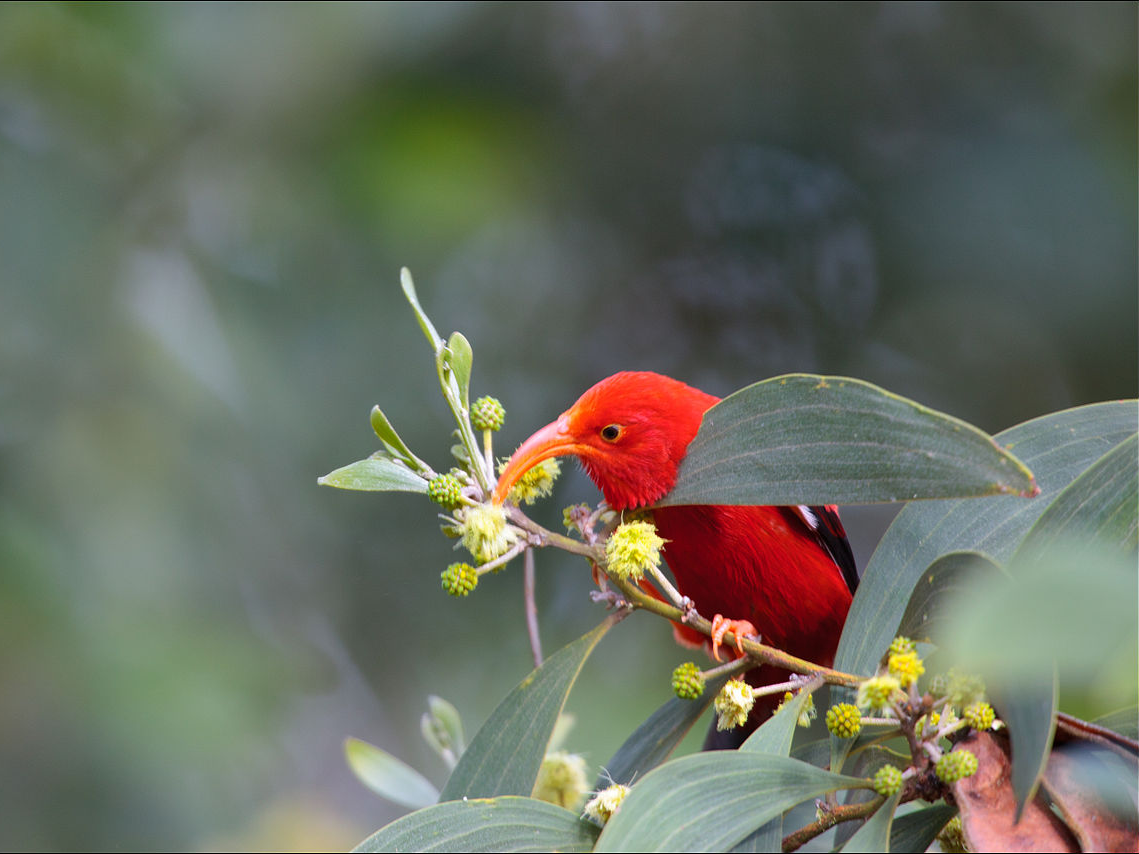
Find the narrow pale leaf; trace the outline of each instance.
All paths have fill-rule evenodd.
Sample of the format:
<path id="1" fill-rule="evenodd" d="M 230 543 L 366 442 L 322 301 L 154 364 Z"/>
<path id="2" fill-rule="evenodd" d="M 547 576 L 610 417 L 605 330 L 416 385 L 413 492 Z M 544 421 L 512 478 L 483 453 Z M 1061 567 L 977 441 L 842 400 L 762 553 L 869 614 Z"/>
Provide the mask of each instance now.
<path id="1" fill-rule="evenodd" d="M 517 797 L 500 797 L 492 799 L 473 799 L 440 803 L 398 819 L 372 835 L 354 850 L 361 852 L 444 852 L 467 851 L 492 852 L 587 852 L 592 850 L 598 831 L 596 826 L 564 808 L 533 799 Z"/>
<path id="2" fill-rule="evenodd" d="M 1010 690 L 1005 690 L 1005 685 L 994 686 L 990 691 L 995 708 L 1007 727 L 1012 748 L 1011 781 L 1016 800 L 1017 817 L 1035 795 L 1051 751 L 1055 731 L 1058 702 L 1058 681 L 1053 672 L 1052 679 L 1043 678 L 1032 681 L 1025 680 L 1013 685 Z"/>
<path id="3" fill-rule="evenodd" d="M 901 796 L 901 791 L 888 798 L 884 802 L 875 812 L 851 837 L 842 848 L 842 852 L 889 852 L 894 814 Z"/>
<path id="4" fill-rule="evenodd" d="M 414 312 L 421 328 L 432 348 L 432 353 L 437 353 L 444 343 L 429 318 L 420 305 L 410 271 L 406 267 L 401 269 L 401 285 L 406 298 Z"/>
<path id="5" fill-rule="evenodd" d="M 923 852 L 928 849 L 942 829 L 957 813 L 956 809 L 943 803 L 939 803 L 932 806 L 912 811 L 895 817 L 890 835 L 889 850 L 896 852 Z"/>
<path id="6" fill-rule="evenodd" d="M 398 434 L 378 405 L 373 407 L 370 414 L 370 422 L 373 429 L 391 455 L 401 459 L 410 466 L 422 469 L 423 465 Z"/>
<path id="7" fill-rule="evenodd" d="M 445 363 L 454 376 L 459 392 L 459 401 L 463 411 L 469 411 L 470 406 L 469 393 L 470 380 L 473 361 L 473 353 L 470 343 L 460 332 L 454 332 L 448 340 L 444 357 Z"/>
<path id="8" fill-rule="evenodd" d="M 521 682 L 498 706 L 470 743 L 440 795 L 441 800 L 494 797 L 501 795 L 530 795 L 550 738 L 567 696 L 582 666 L 599 641 L 615 622 L 610 617 L 589 633 L 555 653 Z"/>
<path id="9" fill-rule="evenodd" d="M 657 768 L 636 783 L 602 833 L 595 851 L 716 851 L 730 849 L 760 827 L 793 806 L 839 788 L 865 786 L 865 781 L 836 775 L 787 757 L 735 751 L 718 751 L 682 757 Z"/>
<path id="10" fill-rule="evenodd" d="M 711 704 L 728 677 L 721 677 L 707 682 L 703 695 L 695 700 L 682 700 L 674 696 L 661 706 L 632 733 L 604 766 L 604 774 L 597 782 L 595 788 L 602 788 L 611 782 L 629 785 L 666 760 L 695 723 Z"/>
<path id="11" fill-rule="evenodd" d="M 417 474 L 401 464 L 383 457 L 372 457 L 342 467 L 318 479 L 318 484 L 342 489 L 368 491 L 406 491 L 423 493 L 427 492 L 427 482 Z"/>
<path id="12" fill-rule="evenodd" d="M 433 804 L 437 801 L 439 793 L 435 786 L 418 771 L 385 751 L 359 739 L 349 738 L 345 742 L 345 754 L 349 766 L 357 777 L 370 789 L 386 799 L 409 809 L 418 809 Z"/>
<path id="13" fill-rule="evenodd" d="M 709 410 L 680 467 L 676 486 L 659 504 L 811 504 L 888 502 L 914 499 L 993 495 L 1032 495 L 1036 489 L 1032 474 L 1027 467 L 977 428 L 862 381 L 847 378 L 792 374 L 760 382 L 734 393 Z"/>

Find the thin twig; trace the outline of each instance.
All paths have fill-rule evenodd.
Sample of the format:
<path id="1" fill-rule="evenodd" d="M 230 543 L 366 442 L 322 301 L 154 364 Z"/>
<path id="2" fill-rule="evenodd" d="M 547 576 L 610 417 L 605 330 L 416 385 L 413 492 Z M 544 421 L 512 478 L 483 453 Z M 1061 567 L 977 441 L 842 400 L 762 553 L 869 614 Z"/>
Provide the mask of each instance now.
<path id="1" fill-rule="evenodd" d="M 543 657 L 539 632 L 538 617 L 535 595 L 535 562 L 532 548 L 527 548 L 523 554 L 524 562 L 524 598 L 527 627 L 532 651 L 536 668 L 543 664 Z"/>
<path id="2" fill-rule="evenodd" d="M 834 806 L 828 809 L 814 822 L 784 837 L 782 841 L 782 851 L 787 852 L 794 851 L 807 842 L 842 822 L 866 818 L 874 813 L 886 799 L 880 796 L 871 801 L 855 804 Z"/>

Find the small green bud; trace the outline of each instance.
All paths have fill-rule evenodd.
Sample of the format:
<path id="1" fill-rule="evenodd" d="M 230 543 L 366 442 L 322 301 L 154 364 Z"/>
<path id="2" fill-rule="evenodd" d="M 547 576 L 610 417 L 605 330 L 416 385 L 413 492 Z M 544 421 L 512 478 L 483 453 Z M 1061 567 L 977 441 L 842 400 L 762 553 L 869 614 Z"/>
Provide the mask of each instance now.
<path id="1" fill-rule="evenodd" d="M 984 698 L 986 687 L 982 678 L 976 675 L 965 672 L 957 668 L 949 670 L 945 694 L 949 699 L 950 703 L 959 708 L 964 708 Z"/>
<path id="2" fill-rule="evenodd" d="M 705 687 L 705 677 L 694 662 L 686 662 L 678 666 L 673 672 L 671 682 L 673 692 L 679 699 L 694 700 L 702 695 Z"/>
<path id="3" fill-rule="evenodd" d="M 967 854 L 970 850 L 965 840 L 960 814 L 949 821 L 936 837 L 942 851 L 946 854 Z"/>
<path id="4" fill-rule="evenodd" d="M 496 398 L 484 396 L 479 398 L 472 404 L 470 414 L 472 427 L 478 431 L 499 431 L 503 425 L 505 417 L 505 410 L 503 406 Z"/>
<path id="5" fill-rule="evenodd" d="M 859 734 L 861 730 L 861 713 L 855 705 L 847 703 L 833 705 L 826 713 L 825 722 L 829 732 L 839 738 L 851 738 Z"/>
<path id="6" fill-rule="evenodd" d="M 441 575 L 442 589 L 450 595 L 457 597 L 464 597 L 474 590 L 478 582 L 478 574 L 474 567 L 466 563 L 453 563 L 446 568 Z"/>
<path id="7" fill-rule="evenodd" d="M 897 679 L 902 688 L 908 688 L 916 683 L 918 679 L 925 671 L 924 666 L 916 651 L 901 653 L 892 653 L 888 659 L 888 670 L 891 676 Z"/>
<path id="8" fill-rule="evenodd" d="M 974 754 L 967 750 L 959 749 L 943 755 L 938 761 L 935 767 L 936 776 L 943 782 L 950 784 L 973 775 L 977 771 L 978 762 Z"/>
<path id="9" fill-rule="evenodd" d="M 598 792 L 584 807 L 584 813 L 586 817 L 603 826 L 618 810 L 629 791 L 629 787 L 621 784 L 614 784 Z"/>
<path id="10" fill-rule="evenodd" d="M 894 795 L 901 790 L 903 783 L 903 772 L 893 765 L 883 765 L 876 773 L 873 779 L 874 790 L 880 795 L 887 797 Z"/>
<path id="11" fill-rule="evenodd" d="M 990 703 L 981 701 L 973 704 L 965 708 L 962 718 L 972 728 L 979 731 L 989 730 L 995 722 L 995 713 Z"/>
<path id="12" fill-rule="evenodd" d="M 731 730 L 738 726 L 744 725 L 754 704 L 754 694 L 751 687 L 741 679 L 731 679 L 723 687 L 714 702 L 715 709 L 718 715 L 717 730 Z"/>
<path id="13" fill-rule="evenodd" d="M 458 507 L 461 501 L 461 491 L 463 484 L 455 474 L 447 473 L 435 477 L 428 482 L 427 495 L 430 500 L 448 510 L 452 510 Z"/>
<path id="14" fill-rule="evenodd" d="M 618 526 L 609 537 L 606 543 L 607 572 L 617 578 L 638 580 L 643 577 L 645 571 L 660 564 L 660 550 L 666 542 L 656 534 L 655 526 L 650 522 L 628 522 Z"/>

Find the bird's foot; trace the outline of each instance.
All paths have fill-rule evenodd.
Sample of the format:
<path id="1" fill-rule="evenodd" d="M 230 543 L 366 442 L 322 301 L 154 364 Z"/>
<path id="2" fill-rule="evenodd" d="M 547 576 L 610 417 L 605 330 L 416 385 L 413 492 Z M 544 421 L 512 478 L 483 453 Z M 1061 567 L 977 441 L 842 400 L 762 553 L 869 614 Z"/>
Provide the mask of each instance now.
<path id="1" fill-rule="evenodd" d="M 744 654 L 742 639 L 746 637 L 758 637 L 758 630 L 747 620 L 733 620 L 725 618 L 717 613 L 712 620 L 712 652 L 715 660 L 720 661 L 718 650 L 726 633 L 731 632 L 734 636 L 736 647 L 741 658 Z"/>
<path id="2" fill-rule="evenodd" d="M 599 603 L 604 603 L 607 609 L 611 610 L 615 608 L 628 608 L 628 603 L 625 599 L 619 592 L 612 590 L 596 590 L 589 593 L 592 602 Z"/>

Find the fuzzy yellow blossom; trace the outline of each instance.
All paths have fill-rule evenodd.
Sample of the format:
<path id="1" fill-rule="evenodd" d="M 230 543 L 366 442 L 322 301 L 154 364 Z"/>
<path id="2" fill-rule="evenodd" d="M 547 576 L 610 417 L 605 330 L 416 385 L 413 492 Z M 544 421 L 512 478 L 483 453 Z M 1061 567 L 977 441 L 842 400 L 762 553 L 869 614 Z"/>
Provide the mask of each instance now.
<path id="1" fill-rule="evenodd" d="M 552 492 L 554 483 L 560 472 L 560 463 L 555 459 L 547 459 L 538 463 L 522 474 L 509 492 L 508 499 L 516 504 L 532 504 L 540 498 L 548 497 Z M 499 473 L 505 470 L 507 463 L 503 462 L 499 466 Z"/>
<path id="2" fill-rule="evenodd" d="M 598 792 L 584 807 L 585 816 L 598 823 L 604 825 L 617 811 L 629 791 L 629 787 L 621 784 L 614 784 Z"/>
<path id="3" fill-rule="evenodd" d="M 585 760 L 582 756 L 558 750 L 547 754 L 542 762 L 533 791 L 533 797 L 573 811 L 577 808 L 589 787 Z"/>
<path id="4" fill-rule="evenodd" d="M 888 670 L 891 676 L 898 680 L 902 688 L 908 688 L 916 683 L 918 679 L 925 671 L 924 666 L 916 651 L 891 654 L 888 659 Z"/>
<path id="5" fill-rule="evenodd" d="M 730 730 L 745 724 L 749 714 L 754 704 L 754 695 L 751 687 L 744 681 L 737 679 L 732 679 L 725 684 L 714 701 L 714 706 L 718 715 L 717 724 L 717 730 Z"/>
<path id="6" fill-rule="evenodd" d="M 858 707 L 879 710 L 887 706 L 894 697 L 900 693 L 900 683 L 897 678 L 890 676 L 878 676 L 866 680 L 860 685 L 856 702 Z"/>
<path id="7" fill-rule="evenodd" d="M 617 578 L 639 580 L 646 571 L 660 564 L 660 550 L 666 542 L 656 534 L 655 526 L 650 522 L 628 522 L 618 526 L 609 537 L 606 544 L 607 573 Z"/>
<path id="8" fill-rule="evenodd" d="M 462 542 L 479 563 L 484 563 L 500 556 L 510 549 L 518 540 L 518 535 L 515 529 L 508 525 L 503 507 L 491 504 L 481 504 L 463 509 L 460 516 Z"/>

